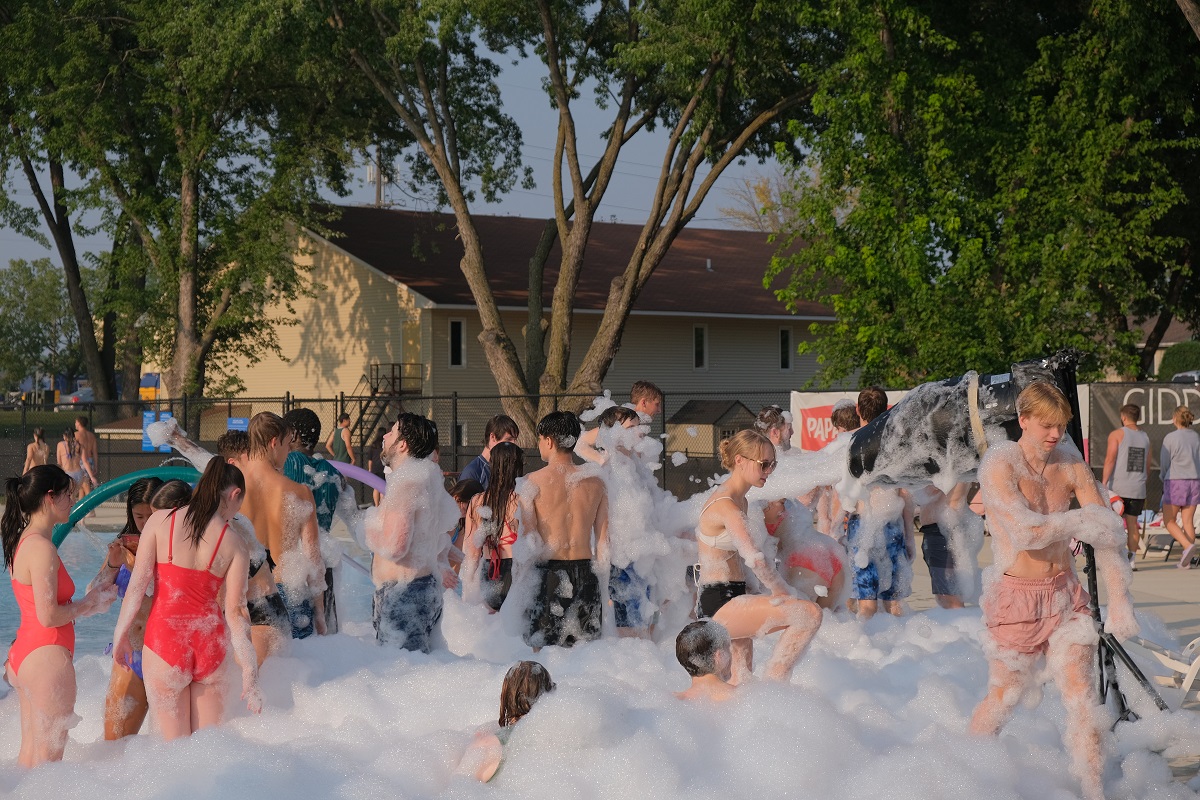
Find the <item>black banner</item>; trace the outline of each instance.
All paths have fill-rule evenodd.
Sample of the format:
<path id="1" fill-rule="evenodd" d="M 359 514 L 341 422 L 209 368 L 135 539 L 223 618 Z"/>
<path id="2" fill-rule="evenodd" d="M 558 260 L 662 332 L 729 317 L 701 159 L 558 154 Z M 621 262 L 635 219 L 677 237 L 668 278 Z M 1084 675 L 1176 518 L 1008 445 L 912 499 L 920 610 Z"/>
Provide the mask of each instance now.
<path id="1" fill-rule="evenodd" d="M 1164 436 L 1174 430 L 1173 413 L 1179 405 L 1188 405 L 1195 413 L 1200 412 L 1200 387 L 1187 384 L 1155 383 L 1093 383 L 1089 385 L 1090 401 L 1089 462 L 1100 478 L 1106 453 L 1109 433 L 1123 426 L 1118 412 L 1123 405 L 1134 404 L 1143 409 L 1139 426 L 1150 438 L 1150 470 L 1147 488 L 1147 508 L 1157 508 L 1161 500 L 1162 483 L 1159 475 L 1161 446 Z"/>

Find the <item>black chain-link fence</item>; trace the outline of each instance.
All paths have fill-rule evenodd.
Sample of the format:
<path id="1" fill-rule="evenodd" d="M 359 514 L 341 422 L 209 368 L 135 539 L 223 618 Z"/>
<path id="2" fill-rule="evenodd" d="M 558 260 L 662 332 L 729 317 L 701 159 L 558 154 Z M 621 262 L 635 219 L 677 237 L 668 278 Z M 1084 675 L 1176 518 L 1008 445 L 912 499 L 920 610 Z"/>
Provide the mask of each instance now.
<path id="1" fill-rule="evenodd" d="M 265 410 L 280 414 L 300 407 L 312 409 L 321 420 L 323 446 L 342 414 L 349 414 L 356 466 L 367 468 L 372 444 L 380 430 L 391 424 L 399 412 L 408 411 L 433 419 L 439 426 L 442 467 L 450 480 L 483 450 L 485 425 L 491 417 L 504 412 L 504 398 L 496 396 L 341 395 L 335 398 L 309 399 L 288 396 L 269 398 L 215 398 L 112 404 L 92 403 L 58 411 L 23 405 L 0 408 L 0 475 L 20 474 L 35 428 L 42 428 L 52 463 L 56 463 L 56 446 L 78 417 L 85 417 L 98 438 L 98 475 L 103 480 L 174 461 L 178 454 L 143 449 L 143 421 L 171 414 L 185 427 L 198 432 L 198 444 L 214 452 L 217 438 L 230 427 Z M 764 405 L 776 404 L 787 410 L 790 398 L 786 391 L 729 391 L 665 395 L 662 412 L 651 425 L 651 433 L 665 445 L 658 474 L 661 485 L 682 498 L 708 487 L 708 479 L 721 472 L 716 446 L 722 437 L 752 424 L 753 418 Z M 591 406 L 594 397 L 558 396 L 552 407 Z M 624 404 L 629 396 L 613 394 L 611 401 Z"/>

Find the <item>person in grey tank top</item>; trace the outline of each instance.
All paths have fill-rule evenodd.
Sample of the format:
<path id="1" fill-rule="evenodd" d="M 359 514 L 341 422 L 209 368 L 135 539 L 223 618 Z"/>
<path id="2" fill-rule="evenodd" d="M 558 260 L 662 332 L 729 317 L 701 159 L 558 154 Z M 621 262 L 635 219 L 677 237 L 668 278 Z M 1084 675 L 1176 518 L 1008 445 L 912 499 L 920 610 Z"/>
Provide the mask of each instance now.
<path id="1" fill-rule="evenodd" d="M 1160 467 L 1163 480 L 1163 514 L 1164 522 L 1172 537 L 1185 548 L 1178 566 L 1185 569 L 1190 568 L 1196 541 L 1194 518 L 1196 507 L 1200 500 L 1200 434 L 1190 428 L 1195 419 L 1188 406 L 1179 406 L 1175 411 L 1173 419 L 1176 429 L 1164 437 L 1160 458 Z M 1176 520 L 1177 515 L 1182 519 L 1182 528 Z"/>
<path id="2" fill-rule="evenodd" d="M 1126 404 L 1120 410 L 1120 416 L 1123 426 L 1109 434 L 1102 478 L 1102 483 L 1121 498 L 1127 535 L 1128 556 L 1131 562 L 1140 542 L 1138 518 L 1144 509 L 1147 480 L 1150 463 L 1150 443 L 1148 435 L 1137 426 L 1141 410 L 1136 404 Z"/>

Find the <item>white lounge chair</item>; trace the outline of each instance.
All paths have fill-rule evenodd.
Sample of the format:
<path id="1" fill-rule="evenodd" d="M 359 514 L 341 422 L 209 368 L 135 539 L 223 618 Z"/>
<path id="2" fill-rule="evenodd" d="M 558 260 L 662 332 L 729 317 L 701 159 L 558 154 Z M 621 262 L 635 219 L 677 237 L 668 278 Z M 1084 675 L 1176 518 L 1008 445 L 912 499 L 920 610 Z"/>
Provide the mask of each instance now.
<path id="1" fill-rule="evenodd" d="M 1167 649 L 1155 643 L 1135 636 L 1128 641 L 1137 645 L 1148 652 L 1161 664 L 1173 673 L 1169 676 L 1152 676 L 1155 681 L 1161 685 L 1182 689 L 1180 708 L 1192 689 L 1200 672 L 1200 637 L 1194 639 L 1180 652 Z"/>

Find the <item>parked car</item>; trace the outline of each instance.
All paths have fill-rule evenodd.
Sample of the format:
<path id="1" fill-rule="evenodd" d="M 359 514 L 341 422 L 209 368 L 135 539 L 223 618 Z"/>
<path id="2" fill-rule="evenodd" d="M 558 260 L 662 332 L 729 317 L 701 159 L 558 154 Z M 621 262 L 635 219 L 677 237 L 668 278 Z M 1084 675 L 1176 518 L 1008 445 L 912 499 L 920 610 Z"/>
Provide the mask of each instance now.
<path id="1" fill-rule="evenodd" d="M 1174 374 L 1171 380 L 1172 383 L 1188 383 L 1193 384 L 1200 383 L 1200 370 L 1193 370 Z"/>
<path id="2" fill-rule="evenodd" d="M 60 395 L 60 402 L 54 407 L 54 411 L 71 411 L 82 410 L 85 405 L 95 402 L 94 390 L 90 387 L 84 387 L 73 393 Z"/>

